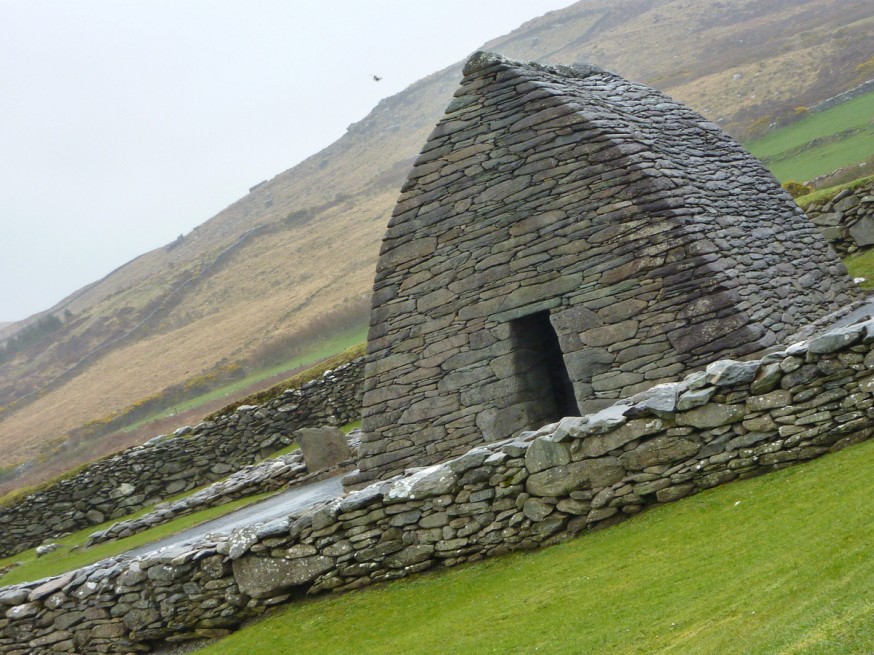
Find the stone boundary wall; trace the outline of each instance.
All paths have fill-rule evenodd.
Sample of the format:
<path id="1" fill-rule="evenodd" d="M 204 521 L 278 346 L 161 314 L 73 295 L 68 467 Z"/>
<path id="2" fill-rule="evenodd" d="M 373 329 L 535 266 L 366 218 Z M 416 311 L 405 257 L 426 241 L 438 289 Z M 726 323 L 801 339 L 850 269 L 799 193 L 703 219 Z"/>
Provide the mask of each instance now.
<path id="1" fill-rule="evenodd" d="M 867 183 L 856 188 L 843 190 L 828 200 L 810 203 L 805 210 L 811 220 L 841 257 L 867 248 L 874 245 L 874 178 Z"/>
<path id="2" fill-rule="evenodd" d="M 179 517 L 207 508 L 222 505 L 241 498 L 276 490 L 283 487 L 290 488 L 336 476 L 354 469 L 354 454 L 357 450 L 359 431 L 353 431 L 347 438 L 353 457 L 334 467 L 309 470 L 302 449 L 248 466 L 230 476 L 192 494 L 172 502 L 160 503 L 150 512 L 137 518 L 116 522 L 104 530 L 98 531 L 90 535 L 85 545 L 89 547 L 95 544 L 128 537 Z"/>
<path id="3" fill-rule="evenodd" d="M 809 108 L 809 112 L 820 112 L 872 91 L 874 91 L 874 78 L 862 83 L 850 90 L 839 94 L 817 104 Z"/>
<path id="4" fill-rule="evenodd" d="M 301 451 L 297 450 L 289 454 L 270 459 L 245 467 L 227 478 L 219 481 L 193 494 L 171 502 L 160 503 L 150 512 L 138 518 L 118 521 L 105 529 L 92 533 L 86 543 L 86 547 L 107 541 L 128 537 L 174 519 L 206 508 L 225 504 L 240 498 L 275 490 L 285 486 L 298 485 L 313 479 L 319 474 L 307 471 Z"/>
<path id="5" fill-rule="evenodd" d="M 291 443 L 293 432 L 302 427 L 341 425 L 360 418 L 364 358 L 358 358 L 323 375 L 260 406 L 243 406 L 231 413 L 193 427 L 180 428 L 172 437 L 158 437 L 142 446 L 134 447 L 90 465 L 76 475 L 0 509 L 0 557 L 6 557 L 38 545 L 47 539 L 127 515 L 176 494 L 220 479 L 267 456 Z"/>
<path id="6" fill-rule="evenodd" d="M 874 319 L 853 326 L 840 328 L 751 362 L 720 360 L 676 383 L 660 385 L 589 416 L 568 418 L 513 439 L 476 448 L 455 459 L 375 484 L 295 516 L 241 529 L 226 537 L 132 560 L 116 559 L 52 579 L 0 589 L 0 653 L 6 655 L 148 651 L 156 641 L 221 636 L 267 607 L 309 594 L 347 590 L 441 566 L 450 566 L 512 551 L 554 544 L 594 528 L 610 525 L 652 507 L 737 479 L 747 478 L 817 457 L 871 437 L 874 429 Z"/>

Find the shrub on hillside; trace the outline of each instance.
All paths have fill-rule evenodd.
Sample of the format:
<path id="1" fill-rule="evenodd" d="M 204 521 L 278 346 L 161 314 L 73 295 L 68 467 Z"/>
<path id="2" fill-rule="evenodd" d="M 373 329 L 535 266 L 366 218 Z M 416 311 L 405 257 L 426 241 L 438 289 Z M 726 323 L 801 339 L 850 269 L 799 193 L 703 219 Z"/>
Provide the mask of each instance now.
<path id="1" fill-rule="evenodd" d="M 55 315 L 45 315 L 32 324 L 27 326 L 9 338 L 0 349 L 0 363 L 14 358 L 19 353 L 38 344 L 44 346 L 47 337 L 61 328 L 63 324 L 60 318 Z"/>
<path id="2" fill-rule="evenodd" d="M 813 188 L 805 183 L 789 180 L 782 184 L 782 187 L 794 198 L 806 195 L 813 192 Z"/>

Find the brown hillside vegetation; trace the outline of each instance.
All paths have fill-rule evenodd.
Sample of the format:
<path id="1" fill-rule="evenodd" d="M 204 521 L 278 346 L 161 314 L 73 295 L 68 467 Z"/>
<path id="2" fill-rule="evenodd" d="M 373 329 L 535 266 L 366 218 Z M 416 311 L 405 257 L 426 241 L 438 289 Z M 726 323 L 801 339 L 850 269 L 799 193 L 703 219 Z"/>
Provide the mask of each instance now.
<path id="1" fill-rule="evenodd" d="M 258 349 L 369 293 L 380 239 L 408 167 L 451 97 L 460 78 L 460 63 L 427 77 L 380 103 L 338 141 L 293 168 L 254 188 L 249 194 L 174 243 L 145 254 L 64 300 L 47 312 L 65 321 L 60 329 L 0 365 L 0 443 L 5 467 L 33 459 L 64 440 L 71 429 L 120 412 L 140 399 L 233 362 L 245 363 Z M 857 67 L 869 59 L 874 7 L 864 0 L 587 0 L 538 18 L 483 46 L 510 57 L 554 63 L 587 61 L 660 88 L 714 120 L 738 137 L 745 137 L 788 115 L 799 105 L 810 105 L 853 86 Z"/>

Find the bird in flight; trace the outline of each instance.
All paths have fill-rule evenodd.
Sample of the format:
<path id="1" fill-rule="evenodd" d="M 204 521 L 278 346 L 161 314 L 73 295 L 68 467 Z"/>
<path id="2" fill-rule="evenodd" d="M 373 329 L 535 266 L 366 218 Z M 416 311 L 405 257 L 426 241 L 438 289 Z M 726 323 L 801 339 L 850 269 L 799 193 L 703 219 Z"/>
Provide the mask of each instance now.
<path id="1" fill-rule="evenodd" d="M 372 76 L 374 81 L 377 82 L 381 81 L 382 77 L 381 77 L 377 75 L 374 75 Z"/>

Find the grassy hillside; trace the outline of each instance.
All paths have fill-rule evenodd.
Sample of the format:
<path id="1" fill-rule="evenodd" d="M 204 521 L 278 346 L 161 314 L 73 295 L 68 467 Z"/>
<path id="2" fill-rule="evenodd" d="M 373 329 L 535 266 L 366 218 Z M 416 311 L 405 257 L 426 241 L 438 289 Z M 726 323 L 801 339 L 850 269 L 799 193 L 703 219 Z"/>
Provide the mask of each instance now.
<path id="1" fill-rule="evenodd" d="M 822 188 L 805 195 L 796 198 L 796 203 L 806 212 L 812 203 L 821 203 L 833 199 L 837 194 L 846 189 L 850 189 L 854 190 L 874 183 L 874 175 L 870 175 L 863 177 L 858 177 L 848 182 L 835 185 L 830 187 Z"/>
<path id="2" fill-rule="evenodd" d="M 840 167 L 861 162 L 874 156 L 874 91 L 824 111 L 807 115 L 801 120 L 767 136 L 748 143 L 748 149 L 765 163 L 780 181 L 791 180 L 804 181 L 830 172 Z"/>
<path id="3" fill-rule="evenodd" d="M 291 334 L 303 330 L 330 332 L 330 325 L 317 329 L 325 312 L 340 312 L 367 297 L 383 231 L 407 169 L 459 83 L 460 63 L 428 77 L 382 102 L 331 146 L 268 181 L 178 241 L 148 253 L 69 297 L 47 313 L 63 318 L 63 328 L 0 365 L 0 446 L 6 467 L 44 456 L 84 424 L 117 416 L 136 403 L 171 387 L 213 376 L 219 379 L 227 367 L 240 365 L 249 374 L 258 366 L 258 353 L 277 351 Z M 665 90 L 740 136 L 751 135 L 803 105 L 809 105 L 856 85 L 870 58 L 871 4 L 860 0 L 699 0 L 586 0 L 534 20 L 484 46 L 509 56 L 558 63 L 590 61 Z"/>
<path id="4" fill-rule="evenodd" d="M 444 655 L 478 653 L 522 654 L 637 653 L 717 654 L 732 653 L 844 655 L 874 652 L 874 525 L 869 518 L 874 507 L 874 483 L 869 466 L 874 444 L 869 442 L 823 459 L 755 479 L 731 484 L 634 517 L 626 523 L 543 551 L 509 556 L 336 597 L 315 599 L 286 608 L 197 653 L 204 655 L 268 655 L 295 646 L 295 651 L 318 655 L 406 653 Z"/>

